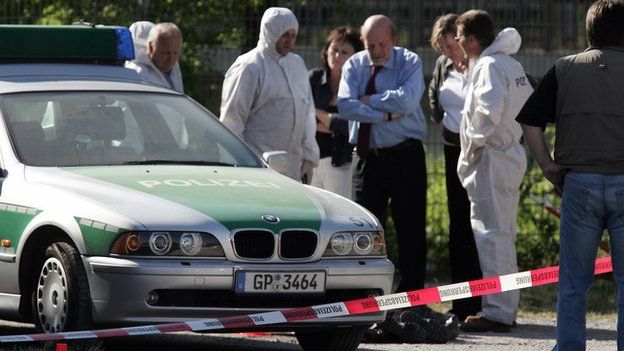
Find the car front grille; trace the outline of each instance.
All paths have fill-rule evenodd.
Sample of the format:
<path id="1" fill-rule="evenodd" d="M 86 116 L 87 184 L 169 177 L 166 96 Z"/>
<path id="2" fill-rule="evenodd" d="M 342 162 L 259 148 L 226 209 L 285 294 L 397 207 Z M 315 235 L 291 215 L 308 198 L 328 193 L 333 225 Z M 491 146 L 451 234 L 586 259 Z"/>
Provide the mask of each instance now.
<path id="1" fill-rule="evenodd" d="M 280 243 L 280 257 L 286 259 L 300 259 L 307 258 L 313 255 L 316 250 L 318 239 L 317 235 L 313 232 L 305 231 L 286 231 L 281 234 Z"/>
<path id="2" fill-rule="evenodd" d="M 275 237 L 271 232 L 258 230 L 246 230 L 237 232 L 234 236 L 234 244 L 237 255 L 242 258 L 257 259 L 267 259 L 273 256 L 275 248 Z"/>
<path id="3" fill-rule="evenodd" d="M 304 294 L 300 295 L 276 294 L 239 295 L 230 290 L 155 290 L 154 292 L 158 294 L 158 301 L 152 306 L 175 307 L 194 307 L 217 308 L 254 308 L 265 309 L 290 308 L 303 307 L 364 298 L 374 295 L 380 295 L 384 293 L 380 290 L 360 289 L 337 289 L 333 290 L 328 290 L 323 294 Z"/>

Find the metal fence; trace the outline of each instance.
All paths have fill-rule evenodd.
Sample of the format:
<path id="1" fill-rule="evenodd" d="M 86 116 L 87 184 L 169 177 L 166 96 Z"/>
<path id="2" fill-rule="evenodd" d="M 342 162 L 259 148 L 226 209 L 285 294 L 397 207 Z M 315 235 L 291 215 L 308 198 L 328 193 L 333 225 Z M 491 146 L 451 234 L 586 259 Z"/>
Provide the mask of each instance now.
<path id="1" fill-rule="evenodd" d="M 402 45 L 412 48 L 427 46 L 432 24 L 439 15 L 452 12 L 460 13 L 473 8 L 483 9 L 490 13 L 499 27 L 513 26 L 519 29 L 524 39 L 523 48 L 543 50 L 575 50 L 584 47 L 584 20 L 586 11 L 593 0 L 306 0 L 266 0 L 262 1 L 239 0 L 234 15 L 223 10 L 224 4 L 233 1 L 205 0 L 203 6 L 194 7 L 190 14 L 202 19 L 198 31 L 208 33 L 228 28 L 214 28 L 214 25 L 243 28 L 252 31 L 257 29 L 262 11 L 271 6 L 283 6 L 291 8 L 299 18 L 300 28 L 298 40 L 300 46 L 318 47 L 329 30 L 340 25 L 359 26 L 370 14 L 385 13 L 394 20 L 399 30 Z M 118 24 L 126 25 L 138 19 L 184 20 L 180 15 L 189 15 L 189 3 L 200 3 L 183 0 L 89 1 L 81 0 L 5 0 L 0 3 L 0 20 L 4 23 L 32 23 L 63 7 L 75 21 L 82 18 L 93 23 L 111 19 L 111 12 L 117 11 L 113 17 Z M 231 17 L 225 20 L 220 17 L 227 12 Z M 215 6 L 221 9 L 215 12 Z"/>

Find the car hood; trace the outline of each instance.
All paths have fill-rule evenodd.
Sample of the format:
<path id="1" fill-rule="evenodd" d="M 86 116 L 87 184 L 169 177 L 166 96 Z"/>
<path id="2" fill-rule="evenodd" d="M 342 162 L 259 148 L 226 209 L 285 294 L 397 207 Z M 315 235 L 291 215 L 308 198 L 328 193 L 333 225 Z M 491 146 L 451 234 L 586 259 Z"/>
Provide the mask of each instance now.
<path id="1" fill-rule="evenodd" d="M 153 165 L 145 166 L 133 165 L 128 166 L 74 167 L 51 169 L 37 177 L 29 177 L 31 181 L 48 184 L 100 204 L 134 219 L 150 229 L 156 218 L 160 218 L 162 223 L 185 223 L 185 216 L 196 219 L 199 213 L 218 222 L 229 230 L 240 228 L 266 228 L 276 232 L 284 228 L 307 228 L 319 231 L 325 207 L 314 194 L 299 183 L 268 169 L 254 168 L 172 165 Z M 267 222 L 262 216 L 267 214 L 279 218 L 279 223 Z M 175 217 L 168 220 L 163 217 Z"/>

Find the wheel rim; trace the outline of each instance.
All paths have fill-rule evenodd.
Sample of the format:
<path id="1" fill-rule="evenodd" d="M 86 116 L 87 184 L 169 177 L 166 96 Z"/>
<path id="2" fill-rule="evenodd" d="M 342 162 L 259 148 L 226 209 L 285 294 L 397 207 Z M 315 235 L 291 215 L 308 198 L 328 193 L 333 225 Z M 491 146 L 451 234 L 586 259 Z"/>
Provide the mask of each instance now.
<path id="1" fill-rule="evenodd" d="M 52 257 L 47 259 L 43 266 L 38 280 L 37 295 L 37 312 L 42 329 L 46 332 L 51 333 L 63 331 L 66 320 L 68 303 L 67 305 L 68 290 L 65 271 L 62 264 L 57 258 Z"/>

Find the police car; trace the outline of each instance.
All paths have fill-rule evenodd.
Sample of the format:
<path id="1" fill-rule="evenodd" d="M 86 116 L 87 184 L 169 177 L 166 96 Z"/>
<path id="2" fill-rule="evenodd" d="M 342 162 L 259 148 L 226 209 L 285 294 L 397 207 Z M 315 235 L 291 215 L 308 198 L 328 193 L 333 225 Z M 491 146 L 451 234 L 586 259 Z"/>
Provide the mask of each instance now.
<path id="1" fill-rule="evenodd" d="M 280 152 L 268 153 L 262 160 L 223 126 L 214 115 L 188 97 L 171 90 L 139 81 L 137 73 L 122 66 L 134 56 L 129 30 L 120 27 L 80 26 L 0 26 L 0 183 L 0 318 L 31 321 L 47 333 L 105 326 L 185 321 L 315 305 L 390 293 L 394 268 L 386 256 L 383 230 L 377 219 L 359 205 L 323 190 L 305 186 L 278 173 Z M 354 350 L 365 328 L 385 317 L 380 313 L 311 320 L 263 327 L 267 329 L 294 330 L 304 350 Z"/>

